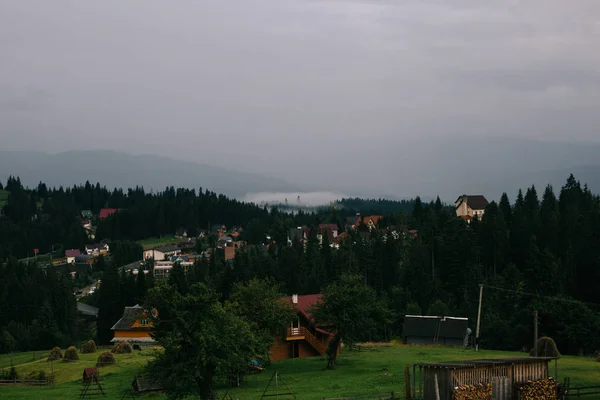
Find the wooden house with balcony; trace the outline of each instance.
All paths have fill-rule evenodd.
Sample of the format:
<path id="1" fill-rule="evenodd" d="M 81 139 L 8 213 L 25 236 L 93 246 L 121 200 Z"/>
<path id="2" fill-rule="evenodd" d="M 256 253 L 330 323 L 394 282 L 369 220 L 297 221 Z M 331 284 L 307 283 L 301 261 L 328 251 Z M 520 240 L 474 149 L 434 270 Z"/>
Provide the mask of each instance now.
<path id="1" fill-rule="evenodd" d="M 296 317 L 290 323 L 289 327 L 284 335 L 276 337 L 270 349 L 271 356 L 271 360 L 280 360 L 294 358 L 302 358 L 319 356 L 326 354 L 328 345 L 333 336 L 332 333 L 319 327 L 315 322 L 309 310 L 312 306 L 317 304 L 322 295 L 320 294 L 313 294 L 311 295 L 295 295 L 283 298 L 283 300 L 290 302 L 296 310 Z M 340 348 L 338 348 L 338 353 L 340 352 Z"/>

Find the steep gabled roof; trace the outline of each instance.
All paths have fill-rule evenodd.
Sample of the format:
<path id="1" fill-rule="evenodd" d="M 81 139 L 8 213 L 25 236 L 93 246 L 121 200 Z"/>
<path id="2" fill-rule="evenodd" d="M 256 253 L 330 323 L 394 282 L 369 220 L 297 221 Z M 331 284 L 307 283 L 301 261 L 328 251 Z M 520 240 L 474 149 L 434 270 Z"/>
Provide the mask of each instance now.
<path id="1" fill-rule="evenodd" d="M 486 198 L 482 195 L 468 195 L 466 196 L 467 200 L 467 205 L 474 210 L 484 210 L 487 206 L 489 203 Z M 458 208 L 464 199 L 464 195 L 458 198 L 455 203 L 458 203 L 458 206 L 455 208 Z"/>
<path id="2" fill-rule="evenodd" d="M 82 254 L 80 250 L 78 249 L 70 249 L 65 251 L 65 256 L 68 257 L 74 257 L 79 256 Z"/>
<path id="3" fill-rule="evenodd" d="M 110 329 L 112 330 L 132 330 L 132 325 L 141 317 L 144 312 L 144 308 L 139 305 L 136 305 L 132 307 L 125 307 L 122 318 Z"/>

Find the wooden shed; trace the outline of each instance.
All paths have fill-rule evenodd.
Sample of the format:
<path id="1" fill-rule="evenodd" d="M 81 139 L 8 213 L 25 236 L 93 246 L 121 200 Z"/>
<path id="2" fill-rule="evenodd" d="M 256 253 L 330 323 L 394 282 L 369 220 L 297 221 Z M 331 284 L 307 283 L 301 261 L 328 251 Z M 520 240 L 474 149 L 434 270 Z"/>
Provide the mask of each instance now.
<path id="1" fill-rule="evenodd" d="M 467 385 L 491 385 L 493 395 L 492 398 L 500 400 L 514 399 L 514 389 L 516 384 L 549 378 L 549 365 L 551 361 L 555 361 L 554 379 L 557 379 L 557 366 L 555 358 L 541 357 L 529 357 L 527 358 L 513 358 L 485 359 L 419 364 L 413 365 L 413 399 L 436 400 L 436 392 L 439 391 L 439 400 L 452 400 L 455 389 Z"/>

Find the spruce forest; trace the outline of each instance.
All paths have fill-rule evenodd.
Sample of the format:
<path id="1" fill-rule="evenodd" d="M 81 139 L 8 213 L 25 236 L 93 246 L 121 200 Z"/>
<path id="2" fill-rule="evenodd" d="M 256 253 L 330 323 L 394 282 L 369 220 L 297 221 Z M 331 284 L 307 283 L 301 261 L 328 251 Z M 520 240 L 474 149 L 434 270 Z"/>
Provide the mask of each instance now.
<path id="1" fill-rule="evenodd" d="M 388 311 L 374 330 L 365 333 L 363 340 L 388 341 L 401 336 L 404 314 L 466 316 L 474 332 L 481 284 L 483 288 L 481 345 L 489 349 L 528 350 L 532 347 L 534 309 L 539 311 L 539 334 L 553 337 L 563 354 L 589 354 L 599 349 L 600 311 L 600 199 L 571 175 L 559 192 L 548 186 L 539 193 L 534 186 L 489 203 L 482 220 L 475 219 L 469 224 L 456 216 L 454 208 L 438 200 L 427 204 L 419 199 L 399 202 L 352 199 L 343 200 L 335 207 L 324 207 L 315 213 L 286 213 L 275 207 L 259 207 L 204 190 L 168 188 L 158 193 L 150 193 L 141 188 L 108 190 L 100 184 L 51 189 L 42 183 L 33 189 L 24 188 L 18 178 L 10 178 L 2 189 L 10 192 L 0 218 L 0 352 L 45 349 L 91 338 L 89 329 L 78 324 L 74 292 L 77 281 L 54 267 L 29 259 L 34 248 L 43 254 L 59 249 L 83 248 L 90 241 L 77 219 L 83 209 L 96 213 L 105 206 L 122 210 L 99 222 L 95 241 L 105 240 L 115 249 L 109 259 L 99 258 L 91 269 L 102 278 L 102 287 L 91 301 L 100 308 L 96 336 L 101 343 L 110 340 L 110 328 L 120 317 L 124 307 L 144 302 L 148 290 L 157 284 L 151 274 L 126 275 L 120 267 L 143 256 L 138 240 L 172 234 L 182 227 L 193 233 L 217 224 L 243 227 L 242 237 L 248 243 L 230 263 L 215 255 L 210 261 L 197 261 L 190 271 L 174 267 L 168 282 L 180 289 L 201 282 L 218 294 L 220 302 L 228 300 L 235 283 L 271 277 L 285 295 L 319 293 L 346 274 L 359 275 L 375 292 Z M 345 218 L 358 213 L 383 215 L 376 230 L 362 226 L 348 233 L 337 249 L 330 246 L 326 234 L 321 245 L 316 237 L 318 224 L 337 224 L 343 232 Z M 289 229 L 305 225 L 311 229 L 307 242 L 288 241 Z"/>

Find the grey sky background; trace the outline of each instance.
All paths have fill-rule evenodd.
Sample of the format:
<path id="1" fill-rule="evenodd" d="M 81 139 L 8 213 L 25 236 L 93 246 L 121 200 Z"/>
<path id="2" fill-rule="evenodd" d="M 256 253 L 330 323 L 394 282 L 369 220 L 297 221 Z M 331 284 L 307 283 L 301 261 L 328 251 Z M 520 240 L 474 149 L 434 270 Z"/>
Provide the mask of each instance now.
<path id="1" fill-rule="evenodd" d="M 447 147 L 493 137 L 600 143 L 600 2 L 596 0 L 372 0 L 199 0 L 101 0 L 0 0 L 0 132 L 3 149 L 56 152 L 80 149 L 112 149 L 134 154 L 156 154 L 262 174 L 344 191 L 356 185 L 377 191 L 407 181 L 406 191 L 434 183 L 435 171 L 452 162 L 468 162 L 468 155 Z"/>

